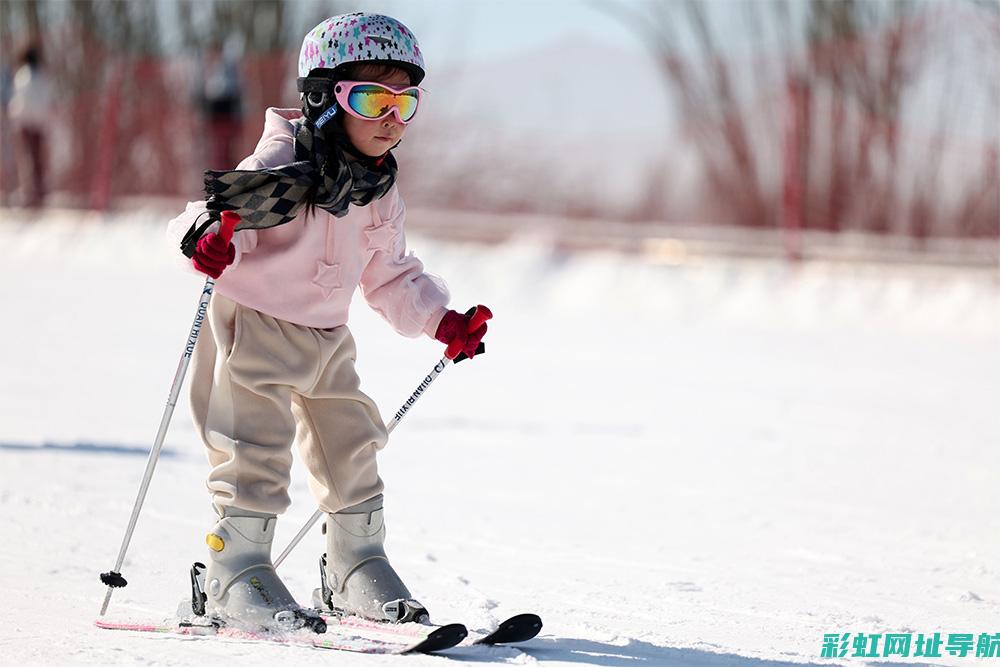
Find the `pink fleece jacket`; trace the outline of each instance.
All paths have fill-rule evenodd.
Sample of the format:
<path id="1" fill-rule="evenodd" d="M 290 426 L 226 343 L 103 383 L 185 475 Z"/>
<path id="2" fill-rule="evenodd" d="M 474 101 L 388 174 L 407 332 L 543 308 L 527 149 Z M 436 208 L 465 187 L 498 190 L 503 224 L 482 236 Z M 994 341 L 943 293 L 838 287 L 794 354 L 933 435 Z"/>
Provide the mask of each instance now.
<path id="1" fill-rule="evenodd" d="M 448 289 L 438 277 L 425 273 L 421 261 L 406 251 L 403 230 L 405 208 L 395 185 L 380 199 L 365 207 L 351 206 L 347 215 L 339 219 L 318 208 L 314 216 L 303 211 L 290 223 L 268 229 L 239 231 L 235 235 L 236 260 L 217 281 L 216 291 L 232 300 L 279 319 L 314 328 L 330 328 L 346 324 L 352 296 L 359 285 L 368 304 L 404 336 L 417 337 L 423 332 L 432 338 L 449 302 Z M 253 154 L 238 164 L 239 169 L 255 170 L 294 162 L 294 121 L 302 116 L 299 110 L 270 108 L 266 111 L 264 132 Z M 196 218 L 206 210 L 205 201 L 190 202 L 183 213 L 169 223 L 168 236 L 175 247 Z"/>

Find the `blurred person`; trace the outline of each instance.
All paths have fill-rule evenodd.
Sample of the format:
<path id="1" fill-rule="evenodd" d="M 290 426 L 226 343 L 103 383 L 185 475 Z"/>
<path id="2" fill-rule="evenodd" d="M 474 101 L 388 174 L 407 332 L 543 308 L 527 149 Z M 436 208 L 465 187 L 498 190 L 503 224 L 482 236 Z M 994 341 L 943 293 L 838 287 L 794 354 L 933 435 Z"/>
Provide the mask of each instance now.
<path id="1" fill-rule="evenodd" d="M 15 179 L 15 170 L 13 140 L 11 132 L 8 108 L 13 92 L 13 75 L 9 62 L 9 51 L 6 44 L 2 44 L 0 55 L 0 205 L 8 205 L 8 196 L 12 190 Z"/>
<path id="2" fill-rule="evenodd" d="M 26 45 L 17 59 L 18 67 L 14 75 L 12 93 L 7 111 L 14 132 L 15 160 L 20 197 L 23 204 L 29 207 L 39 207 L 45 202 L 47 176 L 45 122 L 51 115 L 52 94 L 50 80 L 42 63 L 40 46 L 33 42 Z"/>
<path id="3" fill-rule="evenodd" d="M 405 209 L 396 185 L 397 163 L 393 154 L 418 110 L 425 65 L 416 39 L 402 23 L 385 15 L 357 13 L 330 17 L 304 38 L 298 65 L 302 109 L 267 108 L 262 136 L 254 152 L 233 171 L 206 171 L 207 202 L 195 202 L 169 224 L 171 238 L 180 241 L 196 270 L 219 280 L 193 359 L 190 398 L 194 420 L 212 466 L 207 483 L 218 519 L 209 536 L 209 565 L 205 573 L 206 613 L 231 624 L 267 628 L 305 627 L 324 632 L 313 611 L 301 608 L 274 571 L 270 554 L 276 516 L 287 509 L 292 444 L 295 440 L 308 469 L 311 489 L 324 513 L 327 548 L 321 589 L 314 594 L 314 605 L 385 622 L 427 621 L 427 609 L 414 599 L 384 553 L 383 487 L 375 456 L 387 443 L 387 432 L 375 402 L 359 390 L 355 343 L 347 326 L 349 303 L 359 285 L 367 302 L 402 336 L 430 336 L 471 359 L 479 350 L 487 325 L 470 330 L 471 314 L 448 309 L 449 293 L 441 280 L 425 272 L 422 262 L 406 250 L 403 232 Z M 220 238 L 216 218 L 224 210 L 235 210 L 243 218 L 231 243 Z"/>
<path id="4" fill-rule="evenodd" d="M 199 70 L 197 98 L 205 120 L 208 134 L 209 154 L 209 167 L 216 169 L 230 169 L 236 164 L 237 146 L 242 130 L 242 84 L 238 64 L 235 59 L 219 48 L 213 48 L 209 53 L 203 66 Z"/>

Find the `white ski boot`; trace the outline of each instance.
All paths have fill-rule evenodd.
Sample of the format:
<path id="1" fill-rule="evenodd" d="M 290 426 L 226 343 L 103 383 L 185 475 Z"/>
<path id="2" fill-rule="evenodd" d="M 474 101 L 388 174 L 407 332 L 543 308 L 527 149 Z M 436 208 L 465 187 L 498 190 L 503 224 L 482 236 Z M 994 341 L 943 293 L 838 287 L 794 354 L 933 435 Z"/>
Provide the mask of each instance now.
<path id="1" fill-rule="evenodd" d="M 372 499 L 327 516 L 324 528 L 327 538 L 327 552 L 321 560 L 322 588 L 314 593 L 314 603 L 335 612 L 358 615 L 371 619 L 396 623 L 416 621 L 428 624 L 429 616 L 423 605 L 412 599 L 409 591 L 388 561 L 384 548 L 385 530 L 383 514 L 383 496 L 380 494 Z"/>
<path id="2" fill-rule="evenodd" d="M 276 515 L 259 513 L 226 507 L 223 514 L 206 538 L 210 559 L 202 584 L 195 565 L 192 571 L 196 610 L 199 597 L 203 605 L 202 612 L 229 625 L 253 631 L 263 630 L 285 632 L 307 627 L 317 633 L 325 632 L 326 624 L 318 614 L 302 609 L 296 602 L 276 573 L 271 560 L 271 547 L 276 520 Z"/>

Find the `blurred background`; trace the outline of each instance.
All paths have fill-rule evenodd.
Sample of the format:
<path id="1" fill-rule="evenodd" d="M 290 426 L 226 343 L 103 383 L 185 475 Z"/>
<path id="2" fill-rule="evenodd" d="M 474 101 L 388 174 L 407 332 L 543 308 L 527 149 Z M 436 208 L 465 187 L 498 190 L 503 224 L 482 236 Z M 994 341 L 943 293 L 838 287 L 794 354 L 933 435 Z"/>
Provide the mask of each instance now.
<path id="1" fill-rule="evenodd" d="M 393 14 L 418 35 L 428 68 L 424 108 L 396 153 L 407 210 L 407 247 L 448 282 L 458 311 L 481 302 L 493 308 L 487 355 L 449 371 L 407 416 L 378 462 L 392 509 L 392 557 L 436 615 L 480 628 L 527 609 L 545 617 L 544 635 L 522 650 L 552 665 L 796 665 L 817 660 L 825 632 L 993 632 L 1000 603 L 1000 117 L 1000 5 L 996 0 L 496 1 L 139 0 L 91 2 L 0 0 L 2 205 L 0 216 L 0 365 L 0 531 L 12 548 L 0 550 L 0 585 L 15 605 L 0 605 L 0 640 L 11 663 L 36 664 L 51 655 L 51 606 L 64 610 L 70 657 L 102 664 L 132 662 L 140 646 L 100 635 L 89 624 L 105 591 L 95 575 L 110 566 L 205 278 L 177 270 L 184 257 L 164 239 L 165 223 L 202 194 L 202 169 L 232 167 L 254 148 L 268 106 L 298 107 L 294 84 L 300 39 L 326 16 L 359 9 Z M 210 520 L 203 449 L 184 400 L 173 421 L 127 565 L 130 585 L 113 603 L 148 620 L 175 606 Z M 363 386 L 387 417 L 441 356 L 440 343 L 399 337 L 358 297 L 350 310 Z M 288 582 L 304 600 L 313 588 L 321 535 L 313 534 L 288 562 Z M 145 660 L 204 666 L 204 643 L 149 642 L 140 647 Z M 315 509 L 301 466 L 295 465 L 289 519 L 278 524 L 283 544 Z M 270 665 L 289 656 L 255 651 L 247 664 Z M 525 663 L 524 655 L 492 654 L 497 664 Z M 936 661 L 965 666 L 973 656 Z"/>
<path id="2" fill-rule="evenodd" d="M 827 256 L 997 264 L 1000 244 L 1000 5 L 992 0 L 802 0 L 709 1 L 551 0 L 544 2 L 388 2 L 181 0 L 118 1 L 4 0 L 0 5 L 2 132 L 2 202 L 5 209 L 43 206 L 107 212 L 160 202 L 167 210 L 200 195 L 202 169 L 232 167 L 256 145 L 266 106 L 298 107 L 294 83 L 298 50 L 304 33 L 326 16 L 360 9 L 398 15 L 420 37 L 428 63 L 426 108 L 398 151 L 412 224 L 423 231 L 490 241 L 527 229 L 550 234 L 560 245 L 619 248 L 671 263 L 700 250 L 802 257 Z"/>

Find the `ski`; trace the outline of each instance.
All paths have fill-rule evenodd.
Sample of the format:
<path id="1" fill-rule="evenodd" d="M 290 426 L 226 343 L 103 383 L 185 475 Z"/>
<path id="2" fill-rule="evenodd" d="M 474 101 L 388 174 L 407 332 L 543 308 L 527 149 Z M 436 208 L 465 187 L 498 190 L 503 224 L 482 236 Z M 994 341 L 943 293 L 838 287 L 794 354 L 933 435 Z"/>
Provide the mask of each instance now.
<path id="1" fill-rule="evenodd" d="M 148 633 L 171 634 L 181 636 L 213 636 L 233 641 L 255 642 L 260 641 L 284 644 L 298 645 L 309 648 L 345 651 L 358 653 L 379 654 L 432 653 L 459 645 L 468 635 L 467 629 L 461 624 L 425 627 L 423 631 L 414 627 L 415 632 L 405 635 L 399 635 L 399 640 L 377 638 L 366 636 L 362 628 L 351 628 L 342 624 L 329 625 L 326 633 L 318 634 L 305 631 L 283 634 L 273 634 L 249 631 L 214 623 L 200 617 L 195 620 L 169 620 L 159 623 L 116 622 L 99 619 L 94 624 L 101 629 Z"/>
<path id="2" fill-rule="evenodd" d="M 494 631 L 478 638 L 472 639 L 471 643 L 488 645 L 518 643 L 529 640 L 537 636 L 542 627 L 542 620 L 538 615 L 528 613 L 514 616 L 500 623 Z"/>
<path id="3" fill-rule="evenodd" d="M 338 627 L 343 629 L 373 632 L 389 637 L 416 637 L 426 634 L 429 629 L 451 626 L 424 625 L 419 623 L 401 623 L 397 624 L 369 619 L 323 608 L 313 609 L 319 613 L 326 622 L 328 627 Z M 460 646 L 509 644 L 527 641 L 537 636 L 543 626 L 541 618 L 535 614 L 520 614 L 500 622 L 494 630 L 488 633 L 470 632 Z"/>
<path id="4" fill-rule="evenodd" d="M 416 621 L 397 623 L 375 620 L 353 614 L 335 606 L 332 600 L 332 592 L 326 583 L 326 554 L 322 554 L 319 561 L 321 587 L 313 590 L 311 611 L 320 615 L 329 627 L 333 626 L 379 633 L 391 637 L 405 636 L 413 637 L 427 632 L 428 628 L 443 627 L 429 623 L 425 609 Z M 472 632 L 461 642 L 461 646 L 511 644 L 529 640 L 537 636 L 543 625 L 539 615 L 526 613 L 513 616 L 499 623 L 495 629 L 486 633 Z"/>

